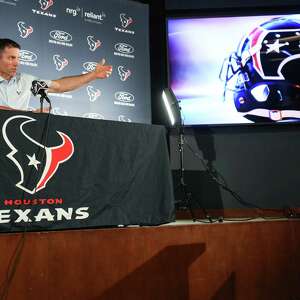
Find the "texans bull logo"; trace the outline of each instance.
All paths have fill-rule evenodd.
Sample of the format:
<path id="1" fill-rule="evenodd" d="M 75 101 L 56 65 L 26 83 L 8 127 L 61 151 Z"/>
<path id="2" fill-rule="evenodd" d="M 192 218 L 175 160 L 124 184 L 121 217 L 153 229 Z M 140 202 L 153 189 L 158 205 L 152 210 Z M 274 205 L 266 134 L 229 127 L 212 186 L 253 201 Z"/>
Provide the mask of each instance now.
<path id="1" fill-rule="evenodd" d="M 131 72 L 128 68 L 127 71 L 124 66 L 119 66 L 118 69 L 118 73 L 120 77 L 121 81 L 126 81 L 129 77 L 131 74 Z"/>
<path id="2" fill-rule="evenodd" d="M 53 56 L 53 60 L 56 67 L 57 72 L 58 71 L 61 71 L 68 65 L 69 61 L 65 58 L 60 55 L 57 54 Z"/>
<path id="3" fill-rule="evenodd" d="M 95 88 L 92 86 L 88 86 L 87 89 L 87 91 L 89 98 L 90 101 L 93 102 L 97 100 L 97 98 L 101 96 L 101 92 L 100 90 Z"/>
<path id="4" fill-rule="evenodd" d="M 17 115 L 7 119 L 2 128 L 2 133 L 4 140 L 10 149 L 11 151 L 6 155 L 14 164 L 17 168 L 20 174 L 20 180 L 14 185 L 18 188 L 28 193 L 33 194 L 45 188 L 50 179 L 54 176 L 61 164 L 62 164 L 71 158 L 74 152 L 74 146 L 72 141 L 69 136 L 62 132 L 56 131 L 62 141 L 60 145 L 52 147 L 48 147 L 38 142 L 27 133 L 30 132 L 29 124 L 36 121 L 35 119 L 24 115 Z"/>
<path id="5" fill-rule="evenodd" d="M 97 40 L 93 37 L 95 36 L 87 36 L 87 41 L 89 46 L 89 50 L 94 51 L 99 47 L 101 46 L 101 44 L 100 40 Z"/>
<path id="6" fill-rule="evenodd" d="M 294 60 L 300 59 L 300 32 L 300 25 L 298 29 L 269 30 L 259 27 L 254 30 L 250 35 L 251 45 L 247 55 L 241 58 L 244 64 L 251 55 L 253 60 L 253 65 L 255 69 L 264 80 L 281 80 L 285 79 L 282 70 L 286 64 Z M 293 52 L 289 50 L 293 48 Z"/>
<path id="7" fill-rule="evenodd" d="M 127 28 L 133 21 L 133 20 L 131 17 L 127 17 L 125 13 L 124 13 L 120 14 L 120 16 L 121 24 L 123 28 Z"/>
<path id="8" fill-rule="evenodd" d="M 40 5 L 42 10 L 46 10 L 51 6 L 52 6 L 54 2 L 52 1 L 54 0 L 39 0 Z"/>
<path id="9" fill-rule="evenodd" d="M 31 26 L 26 25 L 26 23 L 22 21 L 19 21 L 17 24 L 18 29 L 20 33 L 20 37 L 25 38 L 27 38 L 33 31 L 33 27 Z"/>

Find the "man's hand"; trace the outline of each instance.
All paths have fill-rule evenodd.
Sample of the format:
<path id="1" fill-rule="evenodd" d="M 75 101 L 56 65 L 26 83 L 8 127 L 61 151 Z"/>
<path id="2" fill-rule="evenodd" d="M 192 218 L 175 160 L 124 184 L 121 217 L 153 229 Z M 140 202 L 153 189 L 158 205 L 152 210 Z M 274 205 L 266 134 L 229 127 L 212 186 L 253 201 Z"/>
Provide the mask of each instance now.
<path id="1" fill-rule="evenodd" d="M 52 80 L 52 82 L 48 90 L 49 93 L 60 93 L 74 90 L 79 88 L 86 84 L 87 84 L 94 80 L 99 79 L 104 79 L 109 77 L 112 73 L 112 66 L 110 65 L 105 65 L 105 59 L 102 59 L 96 66 L 94 71 L 89 72 L 85 74 L 74 76 L 64 77 L 56 80 Z"/>
<path id="2" fill-rule="evenodd" d="M 112 66 L 110 65 L 105 65 L 105 59 L 102 59 L 96 66 L 95 71 L 94 69 L 95 78 L 100 79 L 104 79 L 109 77 L 112 73 Z"/>

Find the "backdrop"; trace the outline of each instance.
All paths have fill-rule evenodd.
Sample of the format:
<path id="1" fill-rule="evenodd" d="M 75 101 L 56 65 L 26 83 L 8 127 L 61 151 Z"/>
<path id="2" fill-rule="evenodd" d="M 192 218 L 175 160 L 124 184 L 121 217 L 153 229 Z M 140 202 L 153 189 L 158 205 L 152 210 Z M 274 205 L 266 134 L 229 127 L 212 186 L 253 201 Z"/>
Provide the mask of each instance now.
<path id="1" fill-rule="evenodd" d="M 61 94 L 50 94 L 55 114 L 132 122 L 151 123 L 150 82 L 149 49 L 148 32 L 148 6 L 137 2 L 114 0 L 105 1 L 81 0 L 74 1 L 68 0 L 63 1 L 53 0 L 0 0 L 0 25 L 2 29 L 1 37 L 16 40 L 22 46 L 20 71 L 36 75 L 42 79 L 56 79 L 62 77 L 84 73 L 92 70 L 101 58 L 105 58 L 108 64 L 113 64 L 113 74 L 109 79 L 96 81 L 74 92 Z M 32 97 L 30 107 L 35 108 L 39 106 L 39 100 Z"/>

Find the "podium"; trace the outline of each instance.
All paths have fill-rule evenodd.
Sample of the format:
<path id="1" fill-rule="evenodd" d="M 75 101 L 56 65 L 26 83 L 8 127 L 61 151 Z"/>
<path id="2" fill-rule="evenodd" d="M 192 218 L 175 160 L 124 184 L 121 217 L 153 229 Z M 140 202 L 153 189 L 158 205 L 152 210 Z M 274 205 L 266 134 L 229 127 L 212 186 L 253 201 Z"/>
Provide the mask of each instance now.
<path id="1" fill-rule="evenodd" d="M 138 124 L 60 116 L 17 111 L 0 110 L 0 165 L 0 232 L 30 231 L 104 227 L 109 226 L 146 225 L 156 225 L 173 221 L 175 217 L 173 189 L 164 126 Z"/>

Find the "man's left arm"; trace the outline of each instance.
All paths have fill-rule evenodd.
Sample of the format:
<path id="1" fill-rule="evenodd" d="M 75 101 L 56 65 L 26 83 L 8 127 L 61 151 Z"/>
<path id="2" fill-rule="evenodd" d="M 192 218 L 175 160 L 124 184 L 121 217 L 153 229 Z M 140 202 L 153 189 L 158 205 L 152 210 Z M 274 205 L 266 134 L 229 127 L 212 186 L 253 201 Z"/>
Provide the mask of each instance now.
<path id="1" fill-rule="evenodd" d="M 111 75 L 112 71 L 112 66 L 110 65 L 105 65 L 105 61 L 103 58 L 96 66 L 95 70 L 91 72 L 85 74 L 74 76 L 64 77 L 56 80 L 52 80 L 51 84 L 48 90 L 49 93 L 61 93 L 71 91 L 77 89 L 90 82 L 96 79 L 103 79 L 107 78 Z"/>

